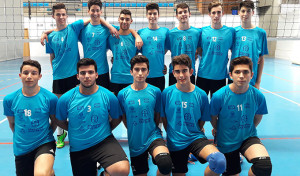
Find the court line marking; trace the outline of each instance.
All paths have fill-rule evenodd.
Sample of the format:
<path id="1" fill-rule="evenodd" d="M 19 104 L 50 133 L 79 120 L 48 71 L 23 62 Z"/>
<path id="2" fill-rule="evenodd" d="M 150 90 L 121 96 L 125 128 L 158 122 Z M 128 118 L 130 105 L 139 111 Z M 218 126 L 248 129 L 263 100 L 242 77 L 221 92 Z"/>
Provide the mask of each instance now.
<path id="1" fill-rule="evenodd" d="M 0 124 L 1 124 L 7 120 L 7 118 L 6 118 L 2 120 L 1 119 Z"/>
<path id="2" fill-rule="evenodd" d="M 0 89 L 0 91 L 7 88 L 20 83 L 22 82 L 20 81 L 18 82 L 17 82 L 13 84 L 12 84 Z"/>
<path id="3" fill-rule="evenodd" d="M 300 85 L 300 82 L 297 82 L 285 79 L 274 75 L 263 72 L 263 74 L 276 78 L 287 82 L 294 83 L 297 85 Z"/>
<path id="4" fill-rule="evenodd" d="M 284 97 L 275 93 L 270 91 L 263 88 L 260 88 L 267 92 L 279 97 L 286 100 L 299 106 L 300 106 L 300 103 L 298 103 L 294 101 Z"/>

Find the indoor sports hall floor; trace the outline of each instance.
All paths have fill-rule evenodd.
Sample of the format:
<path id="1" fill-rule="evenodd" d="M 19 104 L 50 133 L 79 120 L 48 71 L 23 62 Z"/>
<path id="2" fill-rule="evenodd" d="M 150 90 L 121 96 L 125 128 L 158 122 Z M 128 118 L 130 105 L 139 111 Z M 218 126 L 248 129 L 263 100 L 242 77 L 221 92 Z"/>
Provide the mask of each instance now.
<path id="1" fill-rule="evenodd" d="M 299 176 L 300 174 L 300 94 L 300 66 L 292 64 L 290 61 L 270 58 L 265 58 L 265 64 L 261 86 L 261 90 L 265 95 L 267 102 L 269 114 L 263 117 L 261 124 L 258 127 L 258 134 L 270 154 L 273 165 L 273 176 Z M 18 76 L 19 70 L 22 60 L 17 58 L 16 60 L 0 62 L 0 152 L 0 176 L 10 176 L 15 175 L 15 169 L 12 142 L 13 135 L 9 127 L 8 122 L 3 114 L 3 100 L 4 96 L 20 88 L 22 84 Z M 67 145 L 62 149 L 57 149 L 54 167 L 57 176 L 71 176 L 72 174 L 69 158 L 69 146 Z M 48 57 L 41 57 L 39 58 L 32 58 L 42 63 L 42 72 L 43 76 L 40 82 L 41 86 L 50 90 L 52 85 L 52 73 Z M 120 142 L 129 156 L 128 147 L 126 141 L 127 136 L 125 127 L 121 124 L 113 133 Z M 190 169 L 186 176 L 201 176 L 207 164 L 201 165 L 197 162 L 188 165 Z M 246 176 L 250 166 L 245 159 L 242 165 L 242 176 Z M 153 166 L 151 160 L 149 160 L 150 170 L 148 176 L 154 176 L 157 168 Z M 211 126 L 208 122 L 205 127 L 207 137 L 212 139 L 211 130 Z"/>

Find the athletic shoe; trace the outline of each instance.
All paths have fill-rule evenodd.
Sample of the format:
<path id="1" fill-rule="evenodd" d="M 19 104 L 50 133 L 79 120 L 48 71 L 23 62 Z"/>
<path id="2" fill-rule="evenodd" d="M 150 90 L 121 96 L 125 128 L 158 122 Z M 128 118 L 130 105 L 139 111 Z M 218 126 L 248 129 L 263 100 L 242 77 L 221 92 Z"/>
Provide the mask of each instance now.
<path id="1" fill-rule="evenodd" d="M 57 137 L 57 141 L 56 146 L 58 148 L 63 148 L 65 144 L 64 141 L 65 137 L 66 139 L 67 134 L 68 133 L 64 130 L 62 135 L 58 135 Z"/>

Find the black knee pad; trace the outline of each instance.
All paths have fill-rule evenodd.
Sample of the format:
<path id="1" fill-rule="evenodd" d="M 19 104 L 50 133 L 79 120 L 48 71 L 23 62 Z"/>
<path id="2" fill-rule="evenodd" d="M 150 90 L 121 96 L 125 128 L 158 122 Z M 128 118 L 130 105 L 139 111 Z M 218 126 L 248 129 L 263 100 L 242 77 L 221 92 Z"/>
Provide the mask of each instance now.
<path id="1" fill-rule="evenodd" d="M 166 175 L 170 173 L 172 169 L 172 161 L 169 153 L 158 153 L 160 154 L 156 155 L 154 159 L 155 163 L 157 166 L 160 173 Z"/>
<path id="2" fill-rule="evenodd" d="M 252 172 L 257 176 L 270 176 L 272 172 L 272 164 L 270 158 L 271 157 L 256 157 L 258 158 L 254 158 L 249 162 L 253 163 L 253 164 L 251 168 Z"/>

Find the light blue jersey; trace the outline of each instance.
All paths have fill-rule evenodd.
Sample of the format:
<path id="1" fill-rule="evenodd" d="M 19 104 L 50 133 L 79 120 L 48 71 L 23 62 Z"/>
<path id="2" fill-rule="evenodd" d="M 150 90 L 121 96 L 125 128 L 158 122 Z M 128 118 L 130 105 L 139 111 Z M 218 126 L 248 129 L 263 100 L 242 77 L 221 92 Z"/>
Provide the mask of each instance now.
<path id="1" fill-rule="evenodd" d="M 258 64 L 259 58 L 260 56 L 267 55 L 268 53 L 267 42 L 267 38 L 265 30 L 261 28 L 257 27 L 253 29 L 244 29 L 240 26 L 236 27 L 235 28 L 236 32 L 235 41 L 234 47 L 232 51 L 232 59 L 242 56 L 247 56 L 252 59 L 253 65 L 253 70 L 254 74 L 252 79 L 250 83 L 252 85 L 254 85 L 257 79 Z"/>
<path id="2" fill-rule="evenodd" d="M 148 78 L 153 78 L 160 77 L 164 76 L 163 71 L 164 67 L 164 63 L 165 49 L 166 36 L 169 30 L 168 28 L 162 27 L 159 28 L 155 30 L 149 29 L 148 27 L 142 29 L 138 31 L 138 33 L 142 39 L 144 44 L 143 45 L 142 50 L 141 48 L 142 55 L 146 56 L 149 60 L 149 66 L 150 70 Z"/>
<path id="3" fill-rule="evenodd" d="M 93 25 L 90 23 L 84 27 L 80 34 L 79 39 L 81 42 L 83 46 L 84 58 L 90 58 L 96 61 L 97 65 L 97 71 L 99 75 L 103 74 L 108 73 L 109 69 L 107 59 L 107 53 L 106 55 L 107 47 L 107 40 L 110 34 L 109 29 L 104 26 L 100 24 L 98 25 Z"/>
<path id="4" fill-rule="evenodd" d="M 198 75 L 196 76 L 203 78 L 215 80 L 220 80 L 224 79 L 228 77 L 228 73 L 227 66 L 229 58 L 228 57 L 228 50 L 232 50 L 235 32 L 234 28 L 226 27 L 228 26 L 223 25 L 223 27 L 219 29 L 214 29 L 210 26 L 203 27 L 201 31 L 201 39 L 202 57 L 199 62 Z"/>
<path id="5" fill-rule="evenodd" d="M 111 81 L 112 83 L 123 84 L 128 84 L 133 83 L 133 78 L 130 73 L 130 60 L 136 55 L 137 51 L 136 47 L 135 46 L 135 39 L 132 35 L 131 33 L 127 35 L 120 35 L 120 39 L 110 36 L 109 39 L 109 50 L 110 48 L 113 54 L 113 63 L 111 71 Z"/>
<path id="6" fill-rule="evenodd" d="M 185 30 L 179 30 L 176 26 L 174 29 L 170 30 L 167 34 L 166 49 L 171 51 L 171 58 L 183 54 L 187 54 L 190 58 L 192 62 L 192 67 L 194 71 L 193 74 L 194 76 L 196 71 L 195 68 L 195 57 L 196 49 L 201 46 L 200 45 L 200 31 L 202 30 L 194 27 L 190 27 L 189 29 Z M 172 65 L 170 63 L 169 72 L 170 73 L 172 73 L 173 69 Z"/>
<path id="7" fill-rule="evenodd" d="M 142 90 L 138 91 L 133 90 L 130 85 L 119 92 L 118 97 L 123 112 L 126 116 L 129 148 L 130 152 L 130 156 L 133 157 L 137 156 L 145 152 L 153 141 L 158 138 L 162 138 L 161 131 L 155 123 L 154 114 L 156 112 L 160 113 L 161 107 L 161 94 L 160 89 L 152 85 L 148 84 L 146 88 Z"/>
<path id="8" fill-rule="evenodd" d="M 241 145 L 243 141 L 250 137 L 257 136 L 257 132 L 254 123 L 254 116 L 258 114 L 259 115 L 268 114 L 266 103 L 264 95 L 257 89 L 250 85 L 249 88 L 245 93 L 241 94 L 236 94 L 230 90 L 229 84 L 216 92 L 213 95 L 210 103 L 211 115 L 215 116 L 218 115 L 217 130 L 217 146 L 221 152 L 226 153 L 234 151 L 238 149 Z"/>
<path id="9" fill-rule="evenodd" d="M 98 85 L 98 91 L 91 95 L 87 95 L 81 94 L 78 87 L 74 88 L 62 95 L 58 102 L 57 107 L 57 114 L 56 116 L 58 120 L 68 120 L 68 128 L 70 144 L 70 151 L 72 152 L 84 150 L 97 144 L 104 140 L 107 137 L 112 134 L 109 121 L 109 115 L 114 119 L 119 118 L 121 114 L 121 110 L 117 98 L 108 90 Z"/>
<path id="10" fill-rule="evenodd" d="M 170 151 L 176 151 L 184 149 L 188 146 L 194 141 L 200 138 L 206 138 L 204 134 L 201 130 L 199 126 L 199 121 L 210 121 L 209 108 L 208 98 L 206 94 L 203 90 L 196 86 L 192 92 L 183 92 L 177 89 L 176 84 L 165 89 L 162 94 L 162 108 L 161 117 L 167 118 L 167 145 Z"/>
<path id="11" fill-rule="evenodd" d="M 53 80 L 55 80 L 67 78 L 76 75 L 77 73 L 76 68 L 77 70 L 77 63 L 80 59 L 79 55 L 78 44 L 78 39 L 80 31 L 84 26 L 84 24 L 83 20 L 79 20 L 69 25 L 64 29 L 59 31 L 54 31 L 48 35 L 48 41 L 50 42 L 46 42 L 46 53 L 52 54 L 52 52 L 55 56 L 56 57 L 52 60 L 53 72 Z"/>
<path id="12" fill-rule="evenodd" d="M 56 115 L 55 111 L 57 102 L 57 97 L 52 93 L 45 89 L 40 86 L 40 91 L 35 96 L 29 97 L 24 96 L 22 92 L 22 88 L 14 92 L 9 94 L 5 97 L 3 102 L 4 112 L 4 116 L 13 116 L 15 121 L 13 136 L 13 147 L 14 155 L 18 156 L 26 154 L 32 151 L 43 144 L 54 141 L 53 131 L 49 123 L 50 115 Z"/>

